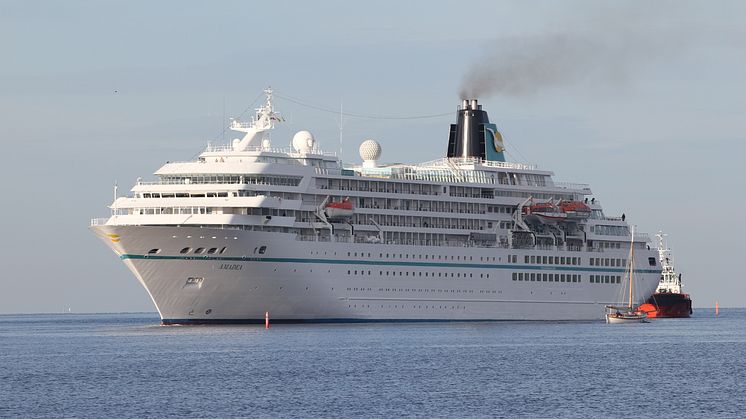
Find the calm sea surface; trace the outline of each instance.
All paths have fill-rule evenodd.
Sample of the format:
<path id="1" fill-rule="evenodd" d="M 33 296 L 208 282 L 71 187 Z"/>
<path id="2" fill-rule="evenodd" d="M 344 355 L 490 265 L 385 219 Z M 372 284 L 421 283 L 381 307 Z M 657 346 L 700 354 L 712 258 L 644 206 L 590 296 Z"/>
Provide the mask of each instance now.
<path id="1" fill-rule="evenodd" d="M 607 325 L 600 322 L 523 322 L 303 325 L 276 325 L 268 330 L 258 326 L 160 326 L 156 314 L 36 315 L 0 315 L 0 417 L 168 417 L 245 417 L 268 416 L 321 417 L 388 417 L 411 416 L 463 417 L 671 417 L 746 417 L 746 309 L 723 309 L 716 318 L 712 310 L 698 309 L 692 319 L 663 319 L 640 325 Z"/>

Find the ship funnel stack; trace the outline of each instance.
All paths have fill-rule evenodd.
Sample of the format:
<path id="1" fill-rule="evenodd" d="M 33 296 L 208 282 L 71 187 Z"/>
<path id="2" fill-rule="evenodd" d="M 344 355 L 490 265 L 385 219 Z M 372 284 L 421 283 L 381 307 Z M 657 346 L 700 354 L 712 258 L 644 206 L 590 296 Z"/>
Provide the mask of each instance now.
<path id="1" fill-rule="evenodd" d="M 479 158 L 483 160 L 498 161 L 504 161 L 504 148 L 502 138 L 495 124 L 491 124 L 487 114 L 478 103 L 477 99 L 464 99 L 457 113 L 457 123 L 450 126 L 450 130 L 447 157 L 452 158 Z"/>

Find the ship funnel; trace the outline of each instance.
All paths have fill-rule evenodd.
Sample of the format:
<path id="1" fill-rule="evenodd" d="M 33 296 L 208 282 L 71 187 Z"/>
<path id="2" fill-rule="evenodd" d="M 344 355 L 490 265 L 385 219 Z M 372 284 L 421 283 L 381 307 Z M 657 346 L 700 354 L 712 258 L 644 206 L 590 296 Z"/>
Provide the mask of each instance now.
<path id="1" fill-rule="evenodd" d="M 475 157 L 483 160 L 504 161 L 502 139 L 497 131 L 496 126 L 490 123 L 487 114 L 478 103 L 477 99 L 464 99 L 457 113 L 457 123 L 450 126 L 450 130 L 447 157 L 452 158 L 466 158 Z"/>

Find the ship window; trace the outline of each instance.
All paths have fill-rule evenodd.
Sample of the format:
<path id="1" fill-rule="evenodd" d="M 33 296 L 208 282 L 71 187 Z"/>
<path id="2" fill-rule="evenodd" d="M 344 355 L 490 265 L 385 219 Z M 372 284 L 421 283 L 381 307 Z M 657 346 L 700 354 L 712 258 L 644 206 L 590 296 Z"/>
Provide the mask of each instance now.
<path id="1" fill-rule="evenodd" d="M 226 247 L 222 247 L 219 253 L 222 254 L 226 251 Z"/>
<path id="2" fill-rule="evenodd" d="M 263 246 L 259 247 L 258 253 L 260 254 L 264 254 L 266 252 L 267 248 L 267 246 Z"/>
<path id="3" fill-rule="evenodd" d="M 648 259 L 650 267 L 651 266 L 656 266 L 656 262 L 655 257 L 649 257 Z"/>
<path id="4" fill-rule="evenodd" d="M 160 249 L 155 248 L 150 250 L 149 249 L 148 254 L 156 254 L 160 252 Z"/>
<path id="5" fill-rule="evenodd" d="M 209 254 L 213 254 L 217 252 L 217 248 L 211 248 L 206 252 Z"/>
<path id="6" fill-rule="evenodd" d="M 187 253 L 192 249 L 189 247 L 184 247 L 186 248 L 181 249 L 180 253 L 183 254 Z"/>
<path id="7" fill-rule="evenodd" d="M 197 254 L 201 254 L 204 250 L 204 248 L 200 248 L 202 247 L 195 249 L 194 253 Z"/>

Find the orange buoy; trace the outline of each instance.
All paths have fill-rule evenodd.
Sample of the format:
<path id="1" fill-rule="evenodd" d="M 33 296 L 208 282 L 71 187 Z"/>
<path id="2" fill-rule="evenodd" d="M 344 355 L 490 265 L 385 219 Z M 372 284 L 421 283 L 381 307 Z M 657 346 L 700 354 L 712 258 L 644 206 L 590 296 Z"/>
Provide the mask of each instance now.
<path id="1" fill-rule="evenodd" d="M 719 314 L 719 305 L 718 301 L 716 301 L 715 308 L 715 315 L 718 316 Z"/>
<path id="2" fill-rule="evenodd" d="M 269 320 L 269 311 L 265 312 L 265 329 L 269 329 L 270 325 Z"/>

